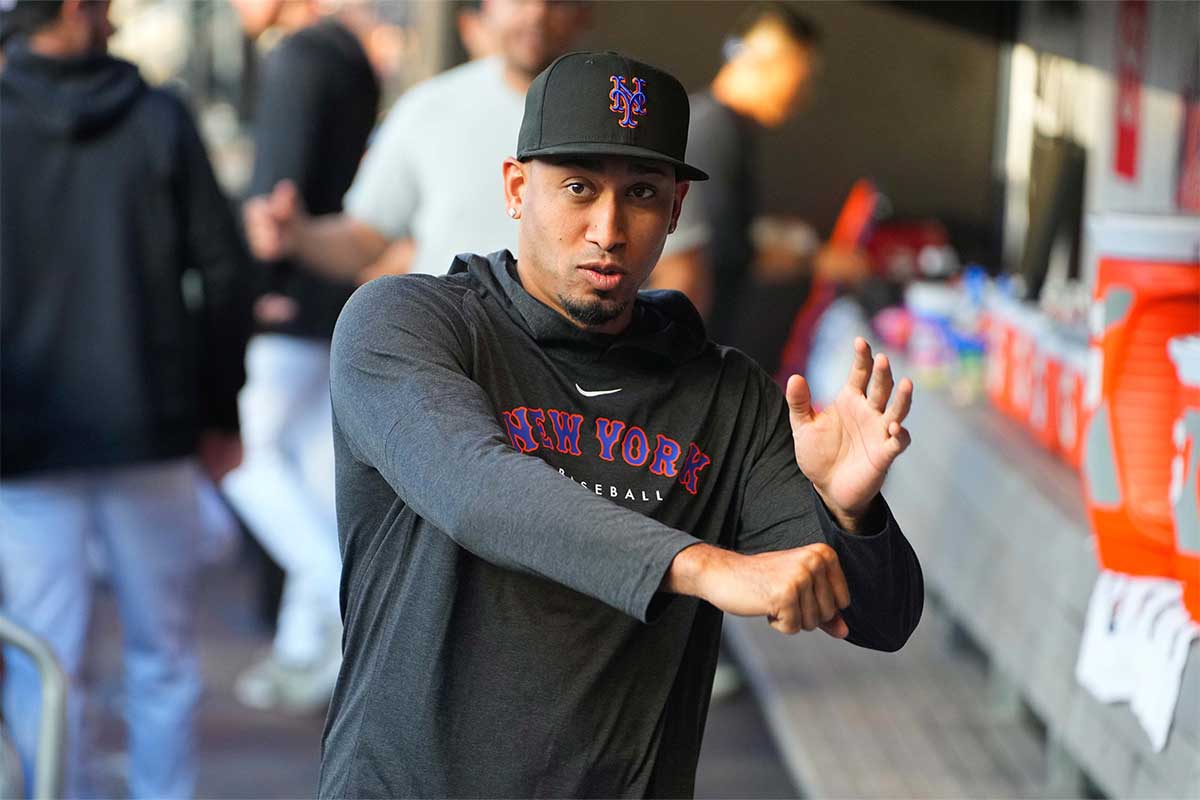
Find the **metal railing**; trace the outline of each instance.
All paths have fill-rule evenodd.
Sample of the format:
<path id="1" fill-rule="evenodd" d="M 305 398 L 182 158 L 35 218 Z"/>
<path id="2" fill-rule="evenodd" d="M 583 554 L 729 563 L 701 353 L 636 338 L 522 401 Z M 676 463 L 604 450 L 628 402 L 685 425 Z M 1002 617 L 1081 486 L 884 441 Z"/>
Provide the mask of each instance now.
<path id="1" fill-rule="evenodd" d="M 24 651 L 35 663 L 41 678 L 41 716 L 33 781 L 33 798 L 37 800 L 61 797 L 66 716 L 67 679 L 52 651 L 46 643 L 0 613 L 0 641 Z"/>

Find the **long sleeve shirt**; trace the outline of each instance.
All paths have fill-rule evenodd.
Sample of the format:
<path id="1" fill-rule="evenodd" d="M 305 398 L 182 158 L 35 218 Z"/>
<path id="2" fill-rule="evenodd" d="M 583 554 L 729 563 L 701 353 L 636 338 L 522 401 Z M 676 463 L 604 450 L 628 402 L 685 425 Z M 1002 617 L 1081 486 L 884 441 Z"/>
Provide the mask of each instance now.
<path id="1" fill-rule="evenodd" d="M 703 601 L 658 591 L 675 554 L 700 540 L 752 554 L 825 542 L 837 550 L 853 600 L 844 615 L 856 644 L 891 651 L 901 646 L 920 618 L 923 592 L 918 560 L 882 501 L 878 531 L 854 536 L 838 529 L 796 463 L 784 399 L 769 377 L 738 352 L 711 344 L 691 304 L 677 293 L 642 293 L 631 328 L 617 337 L 583 332 L 524 292 L 508 253 L 460 259 L 449 276 L 388 277 L 367 284 L 348 302 L 334 335 L 332 373 L 339 527 L 344 563 L 345 659 L 325 732 L 320 796 L 690 796 L 719 644 L 721 612 Z"/>

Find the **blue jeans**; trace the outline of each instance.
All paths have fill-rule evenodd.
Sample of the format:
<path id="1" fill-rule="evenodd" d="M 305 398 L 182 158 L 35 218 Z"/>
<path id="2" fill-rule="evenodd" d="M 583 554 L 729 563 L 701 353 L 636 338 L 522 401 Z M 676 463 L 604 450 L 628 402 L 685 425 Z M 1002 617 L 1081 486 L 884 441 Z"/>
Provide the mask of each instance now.
<path id="1" fill-rule="evenodd" d="M 193 717 L 202 687 L 196 650 L 194 594 L 198 538 L 196 472 L 191 459 L 115 468 L 77 470 L 4 480 L 0 485 L 0 596 L 5 614 L 51 644 L 69 680 L 65 789 L 69 797 L 83 793 L 84 741 L 81 734 L 82 699 L 81 668 L 92 599 L 92 583 L 87 556 L 89 541 L 99 546 L 108 567 L 120 614 L 125 675 L 125 711 L 130 755 L 129 786 L 132 797 L 190 798 L 195 783 Z M 3 694 L 4 713 L 27 775 L 32 777 L 40 712 L 40 679 L 31 660 L 11 647 L 5 653 L 8 671 Z"/>

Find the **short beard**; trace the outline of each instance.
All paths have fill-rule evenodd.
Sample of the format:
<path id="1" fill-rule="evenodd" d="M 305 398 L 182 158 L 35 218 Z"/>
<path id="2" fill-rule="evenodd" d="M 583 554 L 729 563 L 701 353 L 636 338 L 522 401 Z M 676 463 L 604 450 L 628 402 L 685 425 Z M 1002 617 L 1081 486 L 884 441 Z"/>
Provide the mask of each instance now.
<path id="1" fill-rule="evenodd" d="M 605 300 L 579 301 L 560 294 L 558 299 L 562 307 L 574 321 L 586 327 L 591 327 L 605 324 L 621 316 L 629 305 L 629 301 Z"/>

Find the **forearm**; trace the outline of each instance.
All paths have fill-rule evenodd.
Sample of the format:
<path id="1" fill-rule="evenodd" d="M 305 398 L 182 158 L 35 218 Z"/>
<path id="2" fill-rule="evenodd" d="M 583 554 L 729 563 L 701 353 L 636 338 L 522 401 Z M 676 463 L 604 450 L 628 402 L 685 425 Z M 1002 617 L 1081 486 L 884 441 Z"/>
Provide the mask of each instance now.
<path id="1" fill-rule="evenodd" d="M 676 554 L 660 585 L 660 590 L 665 592 L 704 599 L 702 591 L 704 573 L 713 571 L 715 564 L 724 558 L 727 552 L 717 547 L 701 542 L 686 548 Z"/>
<path id="2" fill-rule="evenodd" d="M 297 229 L 295 244 L 295 256 L 308 269 L 316 273 L 335 280 L 355 280 L 362 271 L 380 257 L 388 247 L 388 239 L 371 227 L 343 214 L 331 214 L 307 218 Z"/>
<path id="3" fill-rule="evenodd" d="M 851 591 L 851 606 L 843 611 L 850 630 L 849 641 L 861 646 L 884 651 L 898 650 L 916 628 L 923 610 L 924 591 L 922 570 L 916 555 L 887 506 L 882 496 L 878 495 L 868 517 L 863 520 L 860 529 L 853 533 L 837 524 L 827 509 L 821 509 L 822 524 L 826 537 L 838 556 Z"/>

